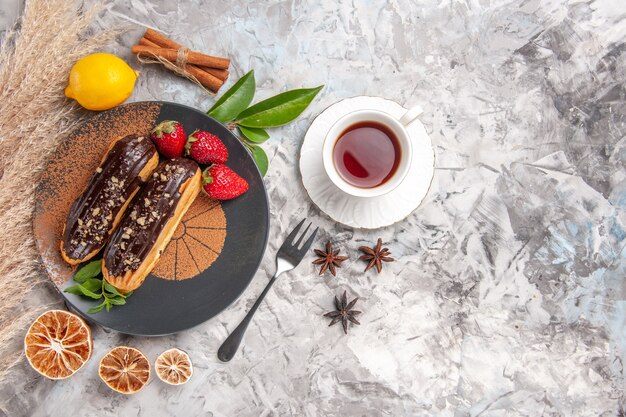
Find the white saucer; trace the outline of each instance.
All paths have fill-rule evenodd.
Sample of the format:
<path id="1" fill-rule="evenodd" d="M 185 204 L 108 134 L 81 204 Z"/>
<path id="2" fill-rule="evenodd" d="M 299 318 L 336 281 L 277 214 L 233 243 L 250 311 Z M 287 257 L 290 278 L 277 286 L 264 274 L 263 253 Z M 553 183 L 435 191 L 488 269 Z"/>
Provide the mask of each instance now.
<path id="1" fill-rule="evenodd" d="M 322 149 L 326 134 L 334 123 L 346 114 L 361 109 L 373 109 L 383 111 L 399 118 L 406 112 L 405 108 L 395 102 L 377 97 L 361 96 L 343 100 L 330 106 L 315 119 L 306 133 L 300 154 L 300 170 L 304 186 L 313 202 L 325 213 L 336 221 L 352 227 L 373 229 L 390 225 L 403 219 L 413 212 L 423 200 L 430 186 L 434 173 L 434 153 L 431 141 L 422 123 L 417 119 L 407 129 L 413 141 L 413 159 L 410 170 L 401 184 L 391 192 L 382 196 L 370 198 L 354 197 L 343 192 L 333 184 L 325 172 L 322 160 Z"/>

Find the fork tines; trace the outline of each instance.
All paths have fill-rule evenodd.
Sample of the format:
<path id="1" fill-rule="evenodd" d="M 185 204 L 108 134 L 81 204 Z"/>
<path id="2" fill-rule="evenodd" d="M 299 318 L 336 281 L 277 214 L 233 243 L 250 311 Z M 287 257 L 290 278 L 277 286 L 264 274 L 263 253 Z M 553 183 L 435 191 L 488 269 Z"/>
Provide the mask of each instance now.
<path id="1" fill-rule="evenodd" d="M 304 231 L 296 241 L 296 238 L 306 220 L 307 219 L 303 219 L 294 229 L 288 236 L 285 240 L 283 247 L 284 248 L 290 247 L 292 249 L 296 249 L 303 254 L 309 249 L 312 244 L 319 229 L 318 227 L 314 230 L 310 237 L 302 245 L 302 242 L 307 234 L 312 224 L 313 223 L 308 224 Z"/>

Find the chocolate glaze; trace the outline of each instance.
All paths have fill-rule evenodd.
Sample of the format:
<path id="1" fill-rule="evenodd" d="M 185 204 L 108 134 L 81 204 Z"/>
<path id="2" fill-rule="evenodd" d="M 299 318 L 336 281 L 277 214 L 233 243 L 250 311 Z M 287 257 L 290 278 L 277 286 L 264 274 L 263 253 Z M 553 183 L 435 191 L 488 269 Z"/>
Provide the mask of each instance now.
<path id="1" fill-rule="evenodd" d="M 147 163 L 157 152 L 151 140 L 137 135 L 129 135 L 116 142 L 108 153 L 105 159 L 97 169 L 83 192 L 74 202 L 69 213 L 63 238 L 65 255 L 73 259 L 83 259 L 90 253 L 103 247 L 112 230 L 113 221 L 126 201 L 141 184 L 140 173 Z"/>
<path id="2" fill-rule="evenodd" d="M 184 158 L 177 158 L 162 163 L 153 174 L 132 202 L 106 248 L 103 257 L 106 266 L 110 274 L 114 276 L 122 276 L 125 272 L 137 270 L 154 245 L 165 225 L 172 216 L 181 197 L 180 189 L 183 184 L 196 173 L 198 166 L 194 161 Z"/>

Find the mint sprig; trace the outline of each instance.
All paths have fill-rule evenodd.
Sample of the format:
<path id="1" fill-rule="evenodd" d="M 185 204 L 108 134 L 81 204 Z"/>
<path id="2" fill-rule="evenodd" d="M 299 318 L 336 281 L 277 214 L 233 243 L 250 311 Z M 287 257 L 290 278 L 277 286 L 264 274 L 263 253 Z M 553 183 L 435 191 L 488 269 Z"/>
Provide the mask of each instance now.
<path id="1" fill-rule="evenodd" d="M 239 79 L 206 113 L 223 123 L 232 131 L 238 131 L 240 140 L 250 152 L 262 175 L 266 174 L 269 162 L 266 153 L 259 145 L 269 139 L 269 133 L 264 129 L 280 126 L 292 121 L 304 111 L 323 87 L 321 86 L 315 88 L 290 90 L 269 98 L 250 106 L 255 93 L 256 85 L 253 69 Z"/>
<path id="2" fill-rule="evenodd" d="M 96 260 L 82 267 L 74 276 L 74 281 L 78 283 L 63 290 L 65 292 L 88 297 L 96 300 L 103 299 L 102 303 L 88 310 L 88 314 L 94 314 L 106 308 L 107 313 L 113 306 L 126 304 L 126 300 L 132 293 L 132 291 L 126 294 L 121 293 L 104 279 L 101 272 L 102 264 L 102 260 Z"/>

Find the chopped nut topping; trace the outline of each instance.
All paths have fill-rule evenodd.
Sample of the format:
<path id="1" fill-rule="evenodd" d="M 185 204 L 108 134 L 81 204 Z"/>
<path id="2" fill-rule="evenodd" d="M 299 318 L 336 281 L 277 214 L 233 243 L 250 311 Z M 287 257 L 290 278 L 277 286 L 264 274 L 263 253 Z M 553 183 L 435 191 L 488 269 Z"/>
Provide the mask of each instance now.
<path id="1" fill-rule="evenodd" d="M 111 181 L 113 184 L 117 184 L 118 183 L 118 179 L 114 176 L 111 177 Z"/>
<path id="2" fill-rule="evenodd" d="M 149 199 L 148 198 L 144 198 L 144 202 L 146 206 L 150 206 L 151 203 Z"/>
<path id="3" fill-rule="evenodd" d="M 127 234 L 126 233 L 122 234 L 122 239 L 128 239 L 131 237 Z"/>
<path id="4" fill-rule="evenodd" d="M 97 173 L 101 173 L 103 171 L 101 167 L 98 167 L 96 170 Z"/>
<path id="5" fill-rule="evenodd" d="M 141 217 L 137 219 L 137 223 L 142 226 L 145 225 L 146 219 L 146 217 Z"/>
<path id="6" fill-rule="evenodd" d="M 96 216 L 100 213 L 100 209 L 99 207 L 95 207 L 92 211 L 92 215 L 95 216 Z"/>
<path id="7" fill-rule="evenodd" d="M 160 176 L 161 181 L 167 181 L 167 179 L 166 175 L 162 174 Z"/>
<path id="8" fill-rule="evenodd" d="M 160 175 L 156 172 L 153 173 L 153 178 L 158 178 L 159 176 Z"/>
<path id="9" fill-rule="evenodd" d="M 125 242 L 121 242 L 120 247 L 123 251 L 124 250 L 126 249 L 126 244 Z"/>

